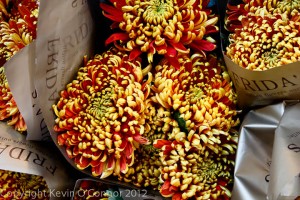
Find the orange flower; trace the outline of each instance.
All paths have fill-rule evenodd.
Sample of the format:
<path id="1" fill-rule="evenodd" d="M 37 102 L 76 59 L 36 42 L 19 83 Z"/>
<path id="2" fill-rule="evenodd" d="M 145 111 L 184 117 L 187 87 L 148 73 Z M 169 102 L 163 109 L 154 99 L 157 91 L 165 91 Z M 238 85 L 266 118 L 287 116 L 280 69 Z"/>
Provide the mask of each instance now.
<path id="1" fill-rule="evenodd" d="M 118 178 L 119 180 L 124 182 L 131 183 L 136 186 L 138 187 L 149 188 L 153 190 L 157 190 L 160 188 L 161 184 L 160 179 L 161 171 L 161 167 L 162 165 L 160 160 L 159 151 L 153 147 L 153 142 L 150 143 L 152 144 L 146 145 L 142 145 L 141 147 L 136 150 L 136 155 L 135 160 L 133 165 L 129 167 L 128 172 L 125 174 L 120 174 Z"/>
<path id="2" fill-rule="evenodd" d="M 132 165 L 134 161 L 134 151 L 141 144 L 145 144 L 149 141 L 142 136 L 145 132 L 150 131 L 147 123 L 149 106 L 152 106 L 147 99 L 150 91 L 151 73 L 148 74 L 149 79 L 144 83 L 140 60 L 129 61 L 129 56 L 125 53 L 115 49 L 111 49 L 101 55 L 97 55 L 78 70 L 77 78 L 67 85 L 66 89 L 61 92 L 61 97 L 57 104 L 53 106 L 57 119 L 55 120 L 56 124 L 54 128 L 58 133 L 58 141 L 59 145 L 65 146 L 67 154 L 75 163 L 79 169 L 84 169 L 90 166 L 94 176 L 101 176 L 102 179 L 114 173 L 115 175 L 128 172 L 128 167 Z"/>
<path id="3" fill-rule="evenodd" d="M 227 15 L 225 21 L 225 28 L 231 32 L 233 32 L 238 29 L 242 29 L 242 24 L 241 22 L 243 18 L 244 18 L 250 13 L 258 15 L 262 12 L 272 14 L 285 14 L 289 16 L 287 17 L 292 17 L 297 14 L 300 10 L 300 1 L 298 0 L 243 0 L 244 2 L 240 4 L 234 5 L 233 5 L 229 3 L 227 5 L 228 10 L 226 11 Z"/>
<path id="4" fill-rule="evenodd" d="M 0 120 L 8 120 L 8 125 L 13 126 L 17 131 L 22 132 L 26 131 L 27 129 L 25 122 L 18 109 L 15 101 L 10 90 L 4 71 L 4 67 L 0 67 Z"/>
<path id="5" fill-rule="evenodd" d="M 13 5 L 12 12 L 8 21 L 0 21 L 0 48 L 1 46 L 0 53 L 1 57 L 3 57 L 8 60 L 17 52 L 22 48 L 32 42 L 32 40 L 36 38 L 36 29 L 38 13 L 38 5 L 36 1 L 32 1 L 26 0 L 16 5 L 16 4 Z M 2 65 L 5 63 L 0 63 Z"/>
<path id="6" fill-rule="evenodd" d="M 211 11 L 206 8 L 209 1 L 205 0 L 198 0 L 192 1 L 180 0 L 176 1 L 168 0 L 125 0 L 110 0 L 113 6 L 103 3 L 100 4 L 105 16 L 113 21 L 112 28 L 119 28 L 120 30 L 113 34 L 106 40 L 106 44 L 114 42 L 115 46 L 123 50 L 130 51 L 130 58 L 133 58 L 144 52 L 148 53 L 148 61 L 152 63 L 154 53 L 164 55 L 170 59 L 176 57 L 177 52 L 188 53 L 190 47 L 201 52 L 214 50 L 216 46 L 211 38 L 207 37 L 210 33 L 217 32 L 218 29 L 216 25 L 218 18 L 211 14 Z"/>
<path id="7" fill-rule="evenodd" d="M 222 153 L 215 154 L 209 150 L 204 152 L 200 151 L 196 148 L 192 147 L 190 143 L 186 142 L 182 142 L 162 140 L 157 140 L 154 145 L 157 148 L 161 149 L 162 163 L 162 168 L 161 177 L 164 182 L 160 190 L 161 194 L 165 197 L 172 197 L 172 200 L 191 199 L 197 197 L 201 199 L 216 199 L 220 200 L 225 199 L 230 199 L 231 195 L 231 188 L 233 180 L 234 158 L 235 158 L 236 144 L 235 142 L 227 143 Z"/>
<path id="8" fill-rule="evenodd" d="M 289 19 L 284 15 L 275 14 L 273 15 L 260 15 L 248 14 L 248 17 L 242 20 L 242 29 L 237 31 L 229 36 L 230 44 L 226 50 L 226 55 L 235 63 L 244 68 L 257 71 L 261 71 L 295 62 L 300 60 L 300 50 L 299 52 L 300 42 L 300 14 L 298 14 Z"/>
<path id="9" fill-rule="evenodd" d="M 156 95 L 150 99 L 167 109 L 171 109 L 172 116 L 179 123 L 178 127 L 168 134 L 170 139 L 174 139 L 180 142 L 187 140 L 195 147 L 202 149 L 209 148 L 217 152 L 219 144 L 228 137 L 230 137 L 229 131 L 239 123 L 239 121 L 236 116 L 238 112 L 235 110 L 236 100 L 236 95 L 232 88 L 232 84 L 227 73 L 222 71 L 222 65 L 215 57 L 210 55 L 206 59 L 200 54 L 194 54 L 190 56 L 186 55 L 177 56 L 181 67 L 178 71 L 164 58 L 156 68 L 154 83 L 152 89 Z"/>

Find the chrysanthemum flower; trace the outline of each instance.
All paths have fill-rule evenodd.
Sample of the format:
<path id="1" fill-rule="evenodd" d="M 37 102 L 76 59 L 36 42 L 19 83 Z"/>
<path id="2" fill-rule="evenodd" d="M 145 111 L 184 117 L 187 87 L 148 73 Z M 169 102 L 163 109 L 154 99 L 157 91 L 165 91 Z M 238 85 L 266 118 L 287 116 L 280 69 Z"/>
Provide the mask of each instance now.
<path id="1" fill-rule="evenodd" d="M 144 52 L 148 53 L 148 60 L 151 64 L 154 54 L 160 54 L 170 58 L 176 57 L 177 52 L 185 53 L 189 52 L 189 47 L 201 51 L 210 51 L 215 49 L 215 45 L 213 40 L 206 36 L 218 30 L 216 25 L 218 18 L 212 14 L 210 10 L 206 8 L 209 1 L 205 0 L 197 0 L 191 1 L 179 0 L 175 1 L 171 0 L 140 0 L 136 1 L 132 0 L 110 0 L 113 6 L 104 3 L 100 4 L 105 16 L 113 21 L 112 29 L 118 27 L 121 31 L 113 34 L 106 40 L 106 44 L 114 42 L 115 46 L 123 50 L 130 51 L 130 58 L 133 58 Z"/>
<path id="2" fill-rule="evenodd" d="M 27 0 L 16 5 L 12 8 L 12 12 L 8 21 L 0 21 L 0 55 L 6 59 L 4 60 L 9 60 L 12 56 L 22 48 L 32 42 L 32 40 L 36 38 L 36 31 L 38 12 L 38 6 L 37 1 L 31 1 Z M 2 65 L 5 63 L 0 63 Z"/>
<path id="3" fill-rule="evenodd" d="M 299 49 L 300 45 L 300 24 L 299 19 L 300 15 L 299 13 L 289 20 L 285 15 L 273 14 L 275 15 L 253 15 L 249 14 L 248 17 L 243 19 L 242 22 L 243 28 L 230 35 L 230 40 L 231 44 L 226 48 L 226 55 L 234 62 L 240 66 L 252 70 L 261 71 L 295 62 L 300 60 L 300 53 Z"/>
<path id="4" fill-rule="evenodd" d="M 66 151 L 69 158 L 74 159 L 76 166 L 80 169 L 84 169 L 90 166 L 93 175 L 104 178 L 113 173 L 117 176 L 120 172 L 126 173 L 134 161 L 134 151 L 140 145 L 149 142 L 141 136 L 150 129 L 147 123 L 149 106 L 152 106 L 147 98 L 150 92 L 149 82 L 151 81 L 151 73 L 148 74 L 148 80 L 144 82 L 142 72 L 140 60 L 129 61 L 129 57 L 126 53 L 112 49 L 100 55 L 97 55 L 78 70 L 77 78 L 67 85 L 66 89 L 61 92 L 61 97 L 56 105 L 53 106 L 57 119 L 55 120 L 56 124 L 54 128 L 58 133 L 58 144 L 66 147 Z"/>
<path id="5" fill-rule="evenodd" d="M 230 32 L 234 32 L 237 28 L 238 29 L 242 28 L 242 25 L 241 20 L 246 17 L 249 13 L 256 14 L 260 15 L 259 14 L 263 12 L 263 14 L 267 13 L 272 14 L 285 14 L 290 17 L 292 17 L 297 14 L 300 10 L 300 1 L 298 0 L 244 0 L 244 2 L 236 5 L 232 5 L 228 2 L 227 7 L 228 8 L 226 12 L 227 14 L 225 21 L 225 28 L 229 30 Z"/>
<path id="6" fill-rule="evenodd" d="M 188 140 L 194 146 L 200 149 L 207 147 L 215 151 L 219 151 L 217 147 L 223 139 L 230 137 L 229 130 L 237 125 L 239 121 L 236 116 L 237 112 L 235 108 L 236 102 L 236 95 L 233 90 L 228 74 L 224 72 L 222 73 L 221 63 L 217 61 L 216 57 L 212 56 L 205 58 L 200 54 L 193 54 L 192 56 L 182 55 L 178 57 L 181 68 L 177 70 L 169 63 L 167 59 L 162 60 L 156 68 L 154 83 L 152 89 L 156 95 L 151 99 L 164 107 L 171 110 L 173 116 L 180 123 L 178 128 L 173 130 L 169 135 L 169 139 L 174 139 L 178 141 Z"/>
<path id="7" fill-rule="evenodd" d="M 0 170 L 0 199 L 11 200 L 15 200 L 36 199 L 40 199 L 45 200 L 50 199 L 49 196 L 49 189 L 45 180 L 42 176 L 33 175 L 29 174 L 22 173 L 3 170 Z"/>
<path id="8" fill-rule="evenodd" d="M 0 120 L 7 120 L 8 125 L 13 126 L 17 131 L 22 132 L 26 131 L 27 129 L 25 122 L 18 109 L 15 101 L 10 90 L 4 71 L 4 67 L 0 67 Z"/>
<path id="9" fill-rule="evenodd" d="M 120 174 L 118 178 L 121 181 L 125 182 L 130 183 L 138 187 L 146 188 L 150 188 L 153 190 L 158 190 L 161 185 L 160 179 L 161 171 L 161 167 L 162 165 L 160 159 L 159 150 L 154 148 L 152 143 L 148 145 L 143 145 L 138 148 L 135 153 L 136 155 L 134 163 L 130 168 L 129 166 L 128 172 L 125 174 Z"/>
<path id="10" fill-rule="evenodd" d="M 191 146 L 189 142 L 182 142 L 162 140 L 158 140 L 154 145 L 156 147 L 161 149 L 162 163 L 163 167 L 162 168 L 161 177 L 164 182 L 160 190 L 161 194 L 165 197 L 172 197 L 173 200 L 190 199 L 230 199 L 231 196 L 230 189 L 233 179 L 232 173 L 234 168 L 234 160 L 236 148 L 236 144 L 235 142 L 224 144 L 223 151 L 218 154 L 208 151 L 203 152 Z"/>

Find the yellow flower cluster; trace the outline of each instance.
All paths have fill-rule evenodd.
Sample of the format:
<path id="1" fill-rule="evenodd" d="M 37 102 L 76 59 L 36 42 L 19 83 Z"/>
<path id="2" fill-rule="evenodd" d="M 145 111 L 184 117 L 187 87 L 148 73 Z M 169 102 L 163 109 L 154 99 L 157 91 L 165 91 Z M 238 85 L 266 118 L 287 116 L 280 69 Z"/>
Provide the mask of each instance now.
<path id="1" fill-rule="evenodd" d="M 261 71 L 299 61 L 300 56 L 299 51 L 299 22 L 300 24 L 299 2 L 286 0 L 287 1 L 249 1 L 244 6 L 240 5 L 234 7 L 228 6 L 232 10 L 227 11 L 229 15 L 227 19 L 228 24 L 237 30 L 230 30 L 233 32 L 229 37 L 230 44 L 226 50 L 226 55 L 235 63 L 244 68 L 257 71 Z"/>
<path id="2" fill-rule="evenodd" d="M 0 170 L 0 199 L 13 199 L 18 200 L 37 199 L 46 200 L 50 199 L 49 194 L 49 189 L 45 180 L 42 176 L 40 176 L 28 174 L 16 172 L 3 170 Z"/>

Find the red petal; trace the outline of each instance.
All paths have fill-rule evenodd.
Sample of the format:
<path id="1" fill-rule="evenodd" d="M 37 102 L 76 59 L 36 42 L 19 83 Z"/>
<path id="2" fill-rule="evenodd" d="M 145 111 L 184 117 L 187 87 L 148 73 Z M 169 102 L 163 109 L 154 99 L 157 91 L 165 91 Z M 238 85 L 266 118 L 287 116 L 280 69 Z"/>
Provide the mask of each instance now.
<path id="1" fill-rule="evenodd" d="M 167 47 L 167 56 L 170 57 L 176 57 L 177 53 L 176 49 L 171 47 Z"/>
<path id="2" fill-rule="evenodd" d="M 74 161 L 79 169 L 84 169 L 88 167 L 90 162 L 90 159 L 84 157 L 80 155 L 81 156 L 76 156 L 74 159 Z"/>
<path id="3" fill-rule="evenodd" d="M 131 158 L 133 153 L 133 149 L 132 144 L 128 142 L 125 149 L 124 148 L 124 153 L 127 159 L 130 159 Z"/>
<path id="4" fill-rule="evenodd" d="M 141 144 L 147 144 L 149 141 L 147 138 L 143 137 L 139 134 L 135 134 L 133 137 L 135 141 L 136 141 Z"/>
<path id="5" fill-rule="evenodd" d="M 199 40 L 201 41 L 196 41 L 190 44 L 191 48 L 192 48 L 199 51 L 213 51 L 216 47 L 216 45 L 208 41 L 204 40 Z"/>
<path id="6" fill-rule="evenodd" d="M 97 176 L 102 174 L 105 166 L 106 164 L 106 162 L 101 162 L 103 163 L 98 163 L 100 164 L 96 167 L 92 167 L 92 170 L 93 174 Z"/>
<path id="7" fill-rule="evenodd" d="M 62 134 L 58 136 L 57 139 L 59 145 L 64 145 L 64 144 L 66 140 L 66 138 L 64 138 L 64 135 L 66 134 Z M 55 127 L 57 127 L 56 125 Z M 55 129 L 55 128 L 54 127 L 54 129 Z"/>
<path id="8" fill-rule="evenodd" d="M 117 8 L 121 9 L 122 7 L 126 5 L 126 1 L 124 0 L 110 0 L 110 2 L 114 4 Z"/>
<path id="9" fill-rule="evenodd" d="M 162 195 L 162 196 L 166 197 L 170 197 L 174 195 L 174 192 L 173 192 L 169 190 L 170 186 L 170 181 L 168 180 L 166 180 L 162 186 L 160 190 L 160 192 Z"/>
<path id="10" fill-rule="evenodd" d="M 179 42 L 180 43 L 170 43 L 178 52 L 187 53 L 189 53 L 189 51 L 183 44 Z"/>
<path id="11" fill-rule="evenodd" d="M 161 149 L 162 147 L 167 145 L 167 146 L 171 145 L 171 142 L 167 140 L 159 139 L 157 140 L 155 140 L 153 144 L 154 147 L 157 148 Z"/>
<path id="12" fill-rule="evenodd" d="M 141 53 L 140 49 L 136 48 L 134 49 L 130 52 L 129 59 L 130 61 L 134 60 L 139 56 L 140 56 L 142 52 Z"/>
<path id="13" fill-rule="evenodd" d="M 172 196 L 172 200 L 182 200 L 183 199 L 181 193 L 177 193 Z"/>
<path id="14" fill-rule="evenodd" d="M 129 38 L 128 34 L 124 33 L 116 33 L 112 34 L 105 42 L 105 45 L 107 45 L 113 42 L 118 40 L 125 41 L 129 39 Z"/>
<path id="15" fill-rule="evenodd" d="M 126 173 L 127 171 L 127 165 L 125 156 L 122 156 L 120 159 L 120 170 L 122 173 Z"/>
<path id="16" fill-rule="evenodd" d="M 126 147 L 128 142 L 124 137 L 124 139 L 121 144 L 119 148 L 117 149 L 120 149 L 122 152 Z"/>
<path id="17" fill-rule="evenodd" d="M 177 58 L 178 57 L 167 57 L 168 62 L 176 69 L 179 70 L 180 68 L 180 64 Z"/>
<path id="18" fill-rule="evenodd" d="M 104 16 L 112 20 L 112 21 L 121 22 L 123 21 L 123 12 L 114 7 L 104 3 L 100 3 L 101 10 L 102 8 L 104 12 L 103 13 Z"/>
<path id="19" fill-rule="evenodd" d="M 208 26 L 207 25 L 205 34 L 209 35 L 208 34 L 219 32 L 218 31 L 218 27 L 211 25 L 212 26 Z"/>
<path id="20" fill-rule="evenodd" d="M 114 156 L 110 156 L 108 160 L 107 170 L 113 169 L 115 166 L 115 160 Z"/>

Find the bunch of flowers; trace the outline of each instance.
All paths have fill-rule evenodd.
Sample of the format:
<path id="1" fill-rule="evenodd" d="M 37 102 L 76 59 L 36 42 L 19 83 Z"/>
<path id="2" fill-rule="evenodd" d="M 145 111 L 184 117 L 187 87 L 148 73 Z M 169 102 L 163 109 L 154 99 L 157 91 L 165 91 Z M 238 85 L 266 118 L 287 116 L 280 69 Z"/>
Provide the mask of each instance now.
<path id="1" fill-rule="evenodd" d="M 41 199 L 43 200 L 50 199 L 49 194 L 49 189 L 45 180 L 42 176 L 33 175 L 29 174 L 22 173 L 3 170 L 0 170 L 0 195 L 1 199 L 10 200 L 14 200 L 37 199 Z"/>
<path id="2" fill-rule="evenodd" d="M 299 51 L 299 20 L 300 16 L 299 9 L 299 2 L 287 0 L 281 1 L 260 1 L 248 0 L 243 3 L 235 6 L 228 4 L 228 16 L 225 22 L 227 29 L 232 32 L 229 37 L 230 44 L 226 50 L 226 54 L 234 62 L 242 67 L 252 70 L 261 71 L 291 63 L 296 62 L 300 60 Z"/>
<path id="3" fill-rule="evenodd" d="M 216 48 L 215 41 L 207 35 L 219 31 L 216 25 L 218 18 L 207 7 L 209 0 L 196 0 L 192 1 L 180 0 L 176 1 L 170 0 L 128 0 L 109 0 L 114 5 L 109 5 L 104 3 L 100 4 L 105 16 L 114 22 L 111 27 L 118 30 L 114 33 L 106 40 L 106 44 L 113 43 L 117 48 L 130 52 L 130 58 L 133 59 L 145 51 L 148 55 L 148 61 L 152 63 L 154 54 L 164 55 L 170 59 L 175 58 L 178 52 L 185 53 L 189 52 L 189 47 L 200 52 L 207 51 L 211 51 Z"/>
<path id="4" fill-rule="evenodd" d="M 241 22 L 243 18 L 246 18 L 249 13 L 261 14 L 262 12 L 272 14 L 285 14 L 291 17 L 298 13 L 300 8 L 300 1 L 296 0 L 243 0 L 242 2 L 237 4 L 238 5 L 232 5 L 229 0 L 227 7 L 227 12 L 226 10 L 227 15 L 225 21 L 225 28 L 227 28 L 230 32 L 234 32 L 237 29 L 239 29 L 243 27 L 242 23 Z"/>
<path id="5" fill-rule="evenodd" d="M 151 117 L 151 113 L 148 107 L 152 106 L 148 97 L 150 93 L 150 83 L 152 76 L 150 72 L 148 76 L 148 80 L 144 81 L 140 60 L 129 61 L 129 55 L 116 49 L 110 49 L 101 55 L 97 55 L 78 70 L 77 78 L 70 83 L 65 90 L 61 92 L 61 97 L 57 104 L 53 106 L 57 117 L 55 129 L 59 134 L 58 139 L 58 144 L 66 146 L 68 156 L 74 160 L 78 168 L 83 169 L 91 166 L 93 175 L 105 178 L 113 173 L 117 175 L 127 172 L 129 166 L 133 165 L 135 157 L 134 152 L 140 144 L 145 144 L 149 141 L 141 135 L 150 131 L 151 128 L 147 121 Z"/>
<path id="6" fill-rule="evenodd" d="M 216 199 L 220 196 L 229 197 L 236 145 L 236 135 L 232 130 L 239 122 L 235 106 L 236 102 L 236 97 L 227 73 L 223 71 L 221 63 L 213 56 L 209 55 L 205 57 L 199 53 L 191 55 L 179 55 L 178 61 L 182 67 L 178 70 L 169 63 L 168 59 L 162 59 L 153 71 L 154 75 L 154 81 L 150 71 L 147 76 L 143 77 L 139 59 L 130 62 L 128 53 L 113 48 L 100 55 L 96 56 L 79 69 L 77 78 L 67 85 L 66 89 L 61 92 L 61 97 L 57 104 L 53 106 L 57 118 L 54 129 L 58 134 L 58 143 L 66 148 L 67 155 L 73 160 L 78 168 L 83 170 L 90 167 L 93 175 L 105 178 L 112 174 L 122 181 L 131 183 L 137 186 L 146 188 L 159 189 L 164 196 L 176 195 L 174 199 L 180 194 L 184 200 L 189 196 L 184 195 L 187 188 L 166 194 L 166 188 L 174 173 L 167 176 L 166 166 L 172 166 L 176 163 L 170 160 L 170 142 L 180 144 L 187 150 L 182 158 L 178 156 L 178 160 L 187 159 L 184 157 L 194 154 L 199 154 L 197 160 L 203 162 L 204 168 L 208 165 L 217 165 L 217 176 L 208 171 L 207 176 L 213 175 L 218 187 L 213 182 L 202 179 L 199 184 L 203 185 L 199 191 L 189 195 L 210 195 Z M 186 169 L 189 174 L 191 169 Z"/>
<path id="7" fill-rule="evenodd" d="M 222 63 L 215 55 L 206 53 L 216 48 L 214 41 L 209 35 L 217 31 L 216 24 L 217 18 L 207 6 L 208 1 L 163 0 L 143 1 L 121 1 L 111 0 L 109 4 L 100 4 L 105 16 L 113 21 L 112 27 L 116 30 L 106 41 L 106 45 L 112 42 L 113 46 L 100 55 L 96 55 L 79 68 L 76 78 L 61 91 L 59 101 L 52 106 L 56 116 L 54 130 L 56 131 L 58 144 L 66 150 L 67 155 L 80 170 L 90 171 L 92 175 L 101 178 L 111 177 L 138 187 L 157 190 L 164 196 L 176 199 L 229 199 L 232 185 L 234 163 L 237 141 L 235 129 L 239 123 L 238 113 L 236 109 L 237 97 L 233 89 L 229 76 Z"/>
<path id="8" fill-rule="evenodd" d="M 159 139 L 154 142 L 154 147 L 161 149 L 160 155 L 162 160 L 162 168 L 161 177 L 164 182 L 160 190 L 161 194 L 166 197 L 173 196 L 173 199 L 186 199 L 197 196 L 210 199 L 225 199 L 230 197 L 230 189 L 232 182 L 232 170 L 234 166 L 235 153 L 237 142 L 236 132 L 231 129 L 238 125 L 239 121 L 236 117 L 237 113 L 235 109 L 236 100 L 236 96 L 232 89 L 228 74 L 222 70 L 222 66 L 216 57 L 209 55 L 205 58 L 200 54 L 196 53 L 190 56 L 182 55 L 178 57 L 181 68 L 177 71 L 165 58 L 157 66 L 154 81 L 152 88 L 156 95 L 151 98 L 170 112 L 176 122 L 168 133 L 167 140 Z"/>
<path id="9" fill-rule="evenodd" d="M 38 0 L 26 0 L 22 1 L 18 0 L 1 0 L 0 3 L 0 65 L 1 81 L 0 85 L 1 95 L 0 101 L 1 109 L 1 113 L 0 120 L 9 120 L 8 124 L 14 126 L 17 131 L 23 132 L 27 130 L 27 128 L 23 118 L 20 113 L 15 102 L 7 82 L 3 66 L 7 60 L 8 60 L 23 47 L 32 42 L 32 40 L 36 38 L 36 31 L 38 11 Z"/>

